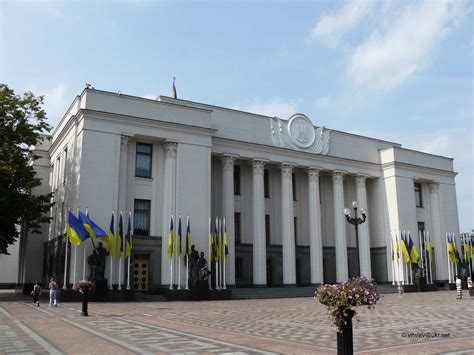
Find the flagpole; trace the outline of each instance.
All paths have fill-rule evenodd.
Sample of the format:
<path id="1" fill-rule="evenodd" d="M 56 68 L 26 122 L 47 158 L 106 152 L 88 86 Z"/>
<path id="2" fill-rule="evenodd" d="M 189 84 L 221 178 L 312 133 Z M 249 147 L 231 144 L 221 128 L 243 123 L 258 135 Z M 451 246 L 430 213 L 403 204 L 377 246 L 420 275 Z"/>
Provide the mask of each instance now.
<path id="1" fill-rule="evenodd" d="M 178 229 L 181 229 L 179 232 L 181 233 L 178 237 L 180 238 L 179 245 L 179 250 L 177 250 L 178 269 L 178 288 L 176 289 L 180 290 L 181 288 L 181 261 L 182 239 L 181 217 L 181 213 L 179 216 L 179 224 Z"/>
<path id="2" fill-rule="evenodd" d="M 391 231 L 394 244 L 395 245 L 397 246 L 397 250 L 394 250 L 394 272 L 395 276 L 396 284 L 400 284 L 400 265 L 399 260 L 400 262 L 400 257 L 399 253 L 400 247 L 398 241 L 398 231 L 396 230 L 392 230 L 394 231 Z"/>
<path id="3" fill-rule="evenodd" d="M 119 232 L 121 245 L 117 246 L 119 247 L 121 251 L 120 256 L 118 262 L 119 262 L 118 273 L 118 289 L 122 291 L 122 263 L 123 253 L 124 251 L 122 246 L 123 246 L 124 237 L 123 232 L 123 212 L 121 209 L 120 213 L 119 228 Z M 122 230 L 120 230 L 120 222 L 122 222 Z"/>
<path id="4" fill-rule="evenodd" d="M 394 265 L 394 255 L 393 244 L 392 231 L 390 231 L 390 242 L 391 260 L 391 265 L 392 281 L 392 285 L 395 285 Z"/>
<path id="5" fill-rule="evenodd" d="M 457 247 L 456 238 L 455 233 L 452 233 L 452 239 L 454 240 L 455 256 L 456 261 L 455 263 L 455 267 L 456 275 L 458 275 L 458 261 L 456 255 L 457 250 L 458 252 Z"/>
<path id="6" fill-rule="evenodd" d="M 73 277 L 73 284 L 77 283 L 76 282 L 76 278 L 77 260 L 77 245 L 75 245 L 74 252 L 74 260 Z M 79 212 L 79 208 L 77 208 L 77 214 L 76 212 L 77 216 Z"/>
<path id="7" fill-rule="evenodd" d="M 67 288 L 67 274 L 68 256 L 68 252 L 69 238 L 66 232 L 66 242 L 65 255 L 65 259 L 64 274 L 63 289 L 66 290 Z M 68 206 L 67 211 L 67 216 L 69 213 L 70 208 Z M 67 221 L 68 221 L 67 217 L 66 220 Z"/>
<path id="8" fill-rule="evenodd" d="M 421 275 L 422 277 L 425 276 L 424 271 L 423 254 L 423 247 L 421 235 L 422 235 L 422 231 L 420 229 L 419 232 L 419 247 L 421 255 L 420 254 L 421 264 Z"/>
<path id="9" fill-rule="evenodd" d="M 212 234 L 211 230 L 212 228 L 212 220 L 210 216 L 209 221 L 208 227 L 209 229 L 209 270 L 211 277 L 209 277 L 209 290 L 212 291 L 212 263 L 211 256 L 212 256 L 211 252 Z"/>
<path id="10" fill-rule="evenodd" d="M 130 251 L 128 258 L 127 275 L 127 288 L 125 289 L 129 290 L 131 289 L 130 282 L 130 271 L 131 257 L 132 253 L 131 252 L 133 243 L 132 239 L 133 223 L 131 215 L 131 211 L 129 211 L 129 221 L 131 228 L 131 230 L 129 235 L 130 241 L 129 239 Z"/>
<path id="11" fill-rule="evenodd" d="M 186 273 L 185 280 L 186 284 L 184 287 L 185 290 L 189 290 L 189 285 L 188 287 L 189 281 L 189 263 L 188 244 L 188 235 L 189 219 L 189 215 L 187 215 L 186 218 Z"/>
<path id="12" fill-rule="evenodd" d="M 219 261 L 218 248 L 216 248 L 215 262 L 216 270 L 216 289 L 219 290 L 220 290 L 219 281 Z M 215 231 L 214 244 L 217 244 L 218 234 L 218 218 L 216 217 Z"/>
<path id="13" fill-rule="evenodd" d="M 452 283 L 451 274 L 451 265 L 449 255 L 449 250 L 448 233 L 446 233 L 446 240 L 447 246 L 446 250 L 447 254 L 448 267 L 449 283 Z"/>
<path id="14" fill-rule="evenodd" d="M 223 289 L 223 277 L 222 273 L 223 267 L 223 263 L 222 244 L 222 219 L 219 219 L 219 233 L 218 238 L 219 258 L 219 268 L 220 272 L 219 277 L 219 281 L 221 289 Z"/>
<path id="15" fill-rule="evenodd" d="M 226 260 L 225 249 L 226 245 L 225 244 L 225 240 L 224 239 L 223 247 L 223 259 L 224 257 L 223 266 L 223 286 L 225 290 L 226 288 Z M 226 234 L 226 223 L 225 218 L 223 219 L 224 233 Z M 223 238 L 225 239 L 224 237 L 225 235 L 223 235 Z"/>
<path id="16" fill-rule="evenodd" d="M 171 213 L 171 223 L 173 224 L 173 228 L 172 232 L 171 230 L 169 231 L 173 233 L 172 238 L 172 254 L 170 260 L 170 285 L 169 289 L 172 290 L 173 290 L 173 269 L 174 251 L 174 215 L 175 214 Z"/>
<path id="17" fill-rule="evenodd" d="M 469 254 L 470 252 L 469 258 L 470 272 L 470 276 L 472 276 L 473 256 L 473 250 L 472 237 L 472 233 L 467 233 L 467 234 L 469 237 L 469 243 L 470 247 Z"/>
<path id="18" fill-rule="evenodd" d="M 398 231 L 397 234 L 397 239 L 399 246 L 399 252 L 398 250 L 399 256 L 398 264 L 399 276 L 399 280 L 403 286 L 405 284 L 404 277 L 403 261 L 402 256 L 401 234 L 401 231 Z"/>
<path id="19" fill-rule="evenodd" d="M 87 243 L 82 243 L 84 244 L 83 253 L 83 263 L 82 276 L 82 280 L 85 280 L 85 275 L 86 269 L 85 264 L 86 266 L 86 257 Z M 86 207 L 86 215 L 88 215 L 88 207 Z M 89 238 L 92 238 L 92 236 L 89 236 Z"/>
<path id="20" fill-rule="evenodd" d="M 429 264 L 430 272 L 430 276 L 431 284 L 433 284 L 432 271 L 432 257 L 430 256 Z M 430 244 L 432 250 L 431 242 L 430 233 L 428 230 L 427 235 L 428 241 Z"/>
<path id="21" fill-rule="evenodd" d="M 110 284 L 109 289 L 112 290 L 113 290 L 113 255 L 114 252 L 115 253 L 115 246 L 114 244 L 114 248 L 110 248 L 110 244 L 108 249 L 112 249 L 113 252 L 113 253 L 109 252 L 110 260 Z M 115 224 L 115 217 L 114 208 L 112 211 L 112 217 Z M 114 225 L 114 230 L 112 231 L 108 231 L 113 233 L 112 234 L 115 234 L 115 227 Z M 115 243 L 114 238 L 116 237 L 113 235 L 112 242 Z"/>

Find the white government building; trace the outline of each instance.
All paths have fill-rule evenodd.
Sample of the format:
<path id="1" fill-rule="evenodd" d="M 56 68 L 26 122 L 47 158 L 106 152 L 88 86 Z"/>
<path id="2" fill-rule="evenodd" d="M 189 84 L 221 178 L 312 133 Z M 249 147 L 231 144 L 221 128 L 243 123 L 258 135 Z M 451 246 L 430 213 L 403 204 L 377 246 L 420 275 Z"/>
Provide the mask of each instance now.
<path id="1" fill-rule="evenodd" d="M 288 118 L 271 117 L 179 99 L 160 96 L 155 100 L 86 88 L 73 102 L 54 132 L 52 139 L 35 148 L 42 157 L 35 164 L 44 183 L 39 192 L 54 191 L 53 219 L 40 236 L 29 234 L 10 250 L 17 254 L 18 283 L 23 284 L 54 275 L 62 281 L 64 273 L 66 210 L 88 209 L 92 220 L 108 231 L 112 211 L 132 211 L 134 218 L 134 235 L 132 258 L 133 287 L 140 292 L 152 292 L 170 284 L 169 260 L 167 256 L 167 238 L 171 213 L 183 216 L 184 231 L 186 215 L 190 215 L 192 238 L 197 250 L 204 251 L 208 260 L 209 217 L 226 218 L 230 257 L 226 265 L 227 286 L 289 286 L 341 281 L 358 274 L 357 251 L 360 258 L 360 273 L 381 282 L 392 281 L 390 233 L 395 230 L 410 230 L 418 247 L 418 230 L 430 230 L 434 247 L 434 279 L 442 283 L 448 279 L 445 232 L 459 233 L 453 159 L 403 148 L 400 144 L 315 126 L 307 116 L 298 113 Z M 367 221 L 359 227 L 359 243 L 356 249 L 355 227 L 346 222 L 343 210 L 355 201 L 367 211 Z M 83 267 L 83 245 L 76 251 L 69 249 L 68 282 L 81 279 L 88 266 Z M 113 283 L 118 283 L 117 260 L 114 269 Z M 92 252 L 91 243 L 85 243 L 88 255 Z M 181 279 L 184 284 L 185 268 L 181 266 Z"/>

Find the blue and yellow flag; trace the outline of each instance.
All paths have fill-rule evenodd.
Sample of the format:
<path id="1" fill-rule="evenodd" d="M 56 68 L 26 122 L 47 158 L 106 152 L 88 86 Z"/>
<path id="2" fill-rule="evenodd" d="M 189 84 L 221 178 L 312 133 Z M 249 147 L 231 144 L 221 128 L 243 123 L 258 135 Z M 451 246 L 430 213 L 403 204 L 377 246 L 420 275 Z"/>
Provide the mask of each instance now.
<path id="1" fill-rule="evenodd" d="M 220 233 L 219 224 L 217 219 L 216 218 L 215 230 L 213 236 L 213 242 L 214 254 L 214 258 L 216 262 L 220 261 L 220 256 L 219 249 L 218 240 Z"/>
<path id="2" fill-rule="evenodd" d="M 392 259 L 393 261 L 394 259 L 395 255 L 398 260 L 399 258 L 399 246 L 398 239 L 395 237 L 393 241 Z"/>
<path id="3" fill-rule="evenodd" d="M 132 246 L 133 234 L 131 226 L 131 214 L 129 214 L 129 216 L 127 230 L 125 238 L 125 255 L 126 257 L 130 257 L 131 249 L 132 251 Z"/>
<path id="4" fill-rule="evenodd" d="M 410 234 L 408 234 L 408 246 L 410 258 L 413 263 L 417 263 L 419 259 L 419 255 L 416 249 L 416 246 L 415 246 Z"/>
<path id="5" fill-rule="evenodd" d="M 224 219 L 224 257 L 226 261 L 228 258 L 229 253 L 228 250 L 228 238 L 226 228 L 226 224 Z"/>
<path id="6" fill-rule="evenodd" d="M 83 225 L 88 232 L 91 238 L 103 238 L 107 237 L 107 233 L 98 226 L 97 224 L 92 221 L 88 214 L 84 214 L 83 212 L 79 212 L 79 220 Z"/>
<path id="7" fill-rule="evenodd" d="M 180 256 L 181 256 L 181 239 L 182 235 L 181 220 L 181 216 L 179 216 L 178 228 L 177 243 L 177 255 Z"/>
<path id="8" fill-rule="evenodd" d="M 112 212 L 109 230 L 107 234 L 108 239 L 107 237 L 106 241 L 108 245 L 108 247 L 109 255 L 111 255 L 114 259 L 115 257 L 115 235 L 114 228 L 115 230 L 114 223 L 114 212 Z"/>
<path id="9" fill-rule="evenodd" d="M 210 258 L 210 262 L 216 261 L 215 260 L 215 256 L 214 241 L 214 237 L 212 220 L 210 218 L 209 231 L 209 240 Z"/>
<path id="10" fill-rule="evenodd" d="M 171 258 L 173 257 L 173 252 L 174 234 L 173 215 L 171 217 L 170 227 L 168 237 L 168 257 Z"/>
<path id="11" fill-rule="evenodd" d="M 408 251 L 406 242 L 405 237 L 406 236 L 402 233 L 401 237 L 401 241 L 402 253 L 403 254 L 405 263 L 409 263 L 410 261 L 410 255 Z"/>
<path id="12" fill-rule="evenodd" d="M 81 223 L 74 215 L 70 210 L 68 213 L 68 225 L 67 234 L 69 238 L 70 243 L 76 245 L 80 245 L 81 241 L 83 241 L 90 237 L 88 232 Z"/>
<path id="13" fill-rule="evenodd" d="M 452 235 L 448 235 L 447 244 L 448 251 L 450 262 L 455 263 L 458 261 L 455 252 L 455 248 L 453 240 L 451 236 Z"/>
<path id="14" fill-rule="evenodd" d="M 190 225 L 189 216 L 188 216 L 187 220 L 187 224 L 186 241 L 186 252 L 189 256 L 191 253 L 191 234 Z"/>
<path id="15" fill-rule="evenodd" d="M 117 258 L 119 258 L 122 256 L 123 248 L 123 236 L 124 238 L 123 229 L 123 223 L 122 212 L 120 213 L 119 222 L 119 228 L 117 236 L 117 249 Z"/>
<path id="16" fill-rule="evenodd" d="M 429 239 L 425 240 L 425 248 L 428 253 L 430 263 L 431 263 L 433 250 L 432 251 L 432 246 L 429 240 L 427 240 Z"/>

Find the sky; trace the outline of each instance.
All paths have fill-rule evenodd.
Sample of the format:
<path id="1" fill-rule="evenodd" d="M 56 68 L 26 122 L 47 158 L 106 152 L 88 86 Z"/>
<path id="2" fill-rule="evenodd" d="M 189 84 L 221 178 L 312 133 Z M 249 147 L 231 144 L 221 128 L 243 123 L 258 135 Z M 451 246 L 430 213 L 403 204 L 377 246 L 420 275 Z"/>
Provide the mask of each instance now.
<path id="1" fill-rule="evenodd" d="M 306 114 L 316 125 L 401 143 L 404 147 L 455 158 L 456 184 L 461 233 L 474 229 L 473 200 L 473 128 L 474 76 L 473 3 L 468 1 L 227 1 L 49 1 L 0 1 L 0 82 L 6 83 L 18 93 L 29 91 L 45 96 L 45 106 L 51 125 L 56 125 L 74 98 L 89 83 L 98 89 L 152 98 L 171 94 L 172 81 L 175 76 L 179 98 L 285 118 L 297 112 Z"/>

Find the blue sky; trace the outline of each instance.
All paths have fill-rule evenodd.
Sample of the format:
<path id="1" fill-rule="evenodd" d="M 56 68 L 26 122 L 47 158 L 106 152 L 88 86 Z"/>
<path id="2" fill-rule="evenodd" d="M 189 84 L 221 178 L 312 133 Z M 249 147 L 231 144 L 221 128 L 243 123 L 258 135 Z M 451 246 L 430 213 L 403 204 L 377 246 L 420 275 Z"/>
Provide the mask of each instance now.
<path id="1" fill-rule="evenodd" d="M 173 75 L 177 77 L 178 94 L 181 98 L 286 118 L 296 112 L 306 113 L 317 125 L 403 143 L 405 147 L 456 158 L 455 165 L 461 232 L 473 229 L 473 71 L 474 53 L 472 4 L 466 1 L 317 1 L 309 2 L 257 1 L 158 2 L 154 1 L 0 1 L 1 19 L 0 81 L 8 84 L 18 92 L 29 90 L 46 96 L 46 108 L 52 125 L 56 124 L 75 96 L 90 82 L 95 88 L 148 97 L 170 95 Z"/>

